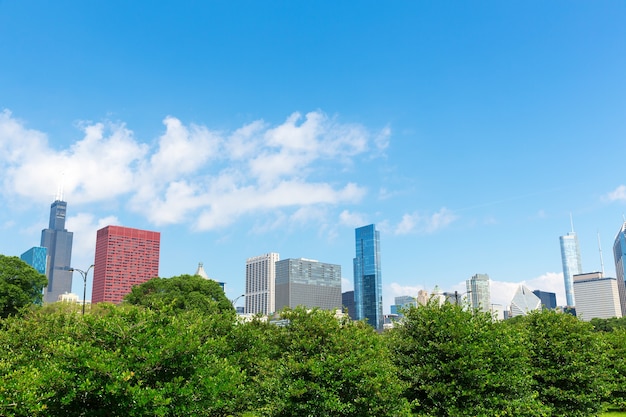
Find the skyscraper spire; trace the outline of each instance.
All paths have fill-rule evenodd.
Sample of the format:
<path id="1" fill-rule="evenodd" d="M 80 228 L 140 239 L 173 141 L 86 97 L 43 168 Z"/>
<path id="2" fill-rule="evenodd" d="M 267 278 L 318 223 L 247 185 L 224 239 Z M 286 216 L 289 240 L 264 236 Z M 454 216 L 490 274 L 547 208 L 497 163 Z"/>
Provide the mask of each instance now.
<path id="1" fill-rule="evenodd" d="M 570 214 L 570 219 L 571 227 L 571 231 L 572 233 L 576 232 L 574 230 L 573 217 L 571 211 Z"/>
<path id="2" fill-rule="evenodd" d="M 58 184 L 57 188 L 57 192 L 55 197 L 55 201 L 63 201 L 64 181 L 64 173 L 65 172 L 61 173 L 61 178 Z"/>

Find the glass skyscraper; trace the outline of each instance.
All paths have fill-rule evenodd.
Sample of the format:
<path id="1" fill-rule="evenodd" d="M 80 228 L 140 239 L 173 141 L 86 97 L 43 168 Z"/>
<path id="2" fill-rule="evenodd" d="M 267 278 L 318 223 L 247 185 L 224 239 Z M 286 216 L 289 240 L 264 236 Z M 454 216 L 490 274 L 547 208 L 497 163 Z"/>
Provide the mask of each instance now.
<path id="1" fill-rule="evenodd" d="M 621 308 L 622 316 L 626 318 L 626 285 L 625 281 L 626 277 L 626 222 L 624 222 L 616 236 L 614 244 L 614 256 L 619 296 Z"/>
<path id="2" fill-rule="evenodd" d="M 33 247 L 22 254 L 19 258 L 31 266 L 35 269 L 40 273 L 46 276 L 47 264 L 47 249 L 44 247 Z"/>
<path id="3" fill-rule="evenodd" d="M 490 285 L 489 276 L 486 274 L 475 274 L 473 277 L 466 281 L 466 285 L 467 295 L 473 309 L 479 309 L 486 312 L 491 310 Z"/>
<path id="4" fill-rule="evenodd" d="M 57 198 L 51 205 L 49 224 L 49 228 L 42 230 L 41 243 L 40 247 L 46 247 L 49 261 L 47 271 L 48 285 L 45 290 L 44 299 L 45 302 L 56 302 L 59 296 L 65 293 L 70 293 L 72 285 L 72 274 L 69 270 L 71 266 L 71 257 L 73 238 L 73 233 L 66 230 L 65 226 L 67 203 Z"/>
<path id="5" fill-rule="evenodd" d="M 564 236 L 560 236 L 560 244 L 564 278 L 566 301 L 568 307 L 575 307 L 575 302 L 573 282 L 573 276 L 579 274 L 583 273 L 581 259 L 579 244 L 577 236 L 575 232 L 571 232 Z"/>
<path id="6" fill-rule="evenodd" d="M 373 224 L 355 229 L 355 236 L 356 256 L 353 261 L 356 320 L 367 320 L 367 322 L 378 330 L 382 330 L 384 320 L 383 313 L 382 290 L 381 268 L 380 255 L 380 238 L 379 231 L 375 230 L 375 225 Z"/>

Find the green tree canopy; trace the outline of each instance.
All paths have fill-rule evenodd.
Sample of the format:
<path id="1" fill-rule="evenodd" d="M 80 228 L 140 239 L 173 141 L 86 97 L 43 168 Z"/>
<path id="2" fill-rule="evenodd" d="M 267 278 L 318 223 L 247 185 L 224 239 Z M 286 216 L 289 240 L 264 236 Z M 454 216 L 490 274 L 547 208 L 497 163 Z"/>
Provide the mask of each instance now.
<path id="1" fill-rule="evenodd" d="M 125 297 L 125 301 L 134 305 L 141 305 L 153 309 L 161 309 L 168 308 L 174 310 L 199 310 L 209 314 L 216 313 L 234 313 L 235 311 L 220 285 L 216 281 L 205 279 L 196 275 L 181 275 L 170 278 L 154 278 L 132 288 L 131 292 Z"/>
<path id="2" fill-rule="evenodd" d="M 421 416 L 544 416 L 548 409 L 537 400 L 533 388 L 526 343 L 518 333 L 493 320 L 489 313 L 468 310 L 459 305 L 447 303 L 440 305 L 432 299 L 426 306 L 413 307 L 406 311 L 403 321 L 388 333 L 392 357 L 400 371 L 401 378 L 409 384 L 404 396 L 412 403 L 415 412 Z"/>
<path id="3" fill-rule="evenodd" d="M 42 290 L 47 284 L 47 278 L 32 267 L 17 257 L 11 256 L 0 255 L 0 317 L 4 318 L 17 313 L 24 307 L 33 303 L 40 304 L 42 301 Z"/>
<path id="4" fill-rule="evenodd" d="M 568 314 L 546 310 L 533 312 L 519 320 L 503 323 L 513 328 L 529 341 L 529 352 L 535 386 L 541 402 L 550 406 L 554 416 L 584 417 L 597 415 L 610 392 L 609 373 L 606 347 L 601 334 L 594 331 L 592 325 Z"/>

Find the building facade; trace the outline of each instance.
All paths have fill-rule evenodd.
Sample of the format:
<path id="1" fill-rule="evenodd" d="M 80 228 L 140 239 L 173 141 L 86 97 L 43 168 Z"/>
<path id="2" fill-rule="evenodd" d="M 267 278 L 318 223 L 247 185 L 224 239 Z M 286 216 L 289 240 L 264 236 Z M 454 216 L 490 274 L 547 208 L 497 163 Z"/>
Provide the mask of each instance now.
<path id="1" fill-rule="evenodd" d="M 120 303 L 125 295 L 131 291 L 132 287 L 159 276 L 160 236 L 159 232 L 150 231 L 118 226 L 107 226 L 97 231 L 93 280 L 92 303 L 105 302 Z"/>
<path id="2" fill-rule="evenodd" d="M 40 247 L 46 247 L 48 260 L 47 265 L 47 272 L 48 284 L 44 291 L 44 302 L 56 302 L 60 294 L 70 293 L 72 288 L 72 274 L 69 270 L 71 267 L 71 258 L 73 238 L 73 233 L 66 230 L 65 225 L 67 207 L 67 203 L 63 201 L 58 197 L 51 205 L 49 224 L 47 229 L 42 230 L 41 241 Z"/>
<path id="3" fill-rule="evenodd" d="M 574 288 L 576 299 L 576 316 L 583 321 L 589 321 L 594 318 L 603 318 L 622 317 L 617 281 L 617 278 L 604 277 L 601 272 L 591 272 L 593 273 L 578 274 L 574 276 Z"/>
<path id="4" fill-rule="evenodd" d="M 32 247 L 32 248 L 20 255 L 20 259 L 27 263 L 35 269 L 41 274 L 46 275 L 47 267 L 47 248 L 43 247 Z"/>
<path id="5" fill-rule="evenodd" d="M 341 289 L 341 266 L 304 258 L 290 259 L 276 261 L 275 309 L 279 311 L 286 307 L 293 308 L 299 306 L 310 308 L 319 308 L 325 310 L 334 310 L 341 309 L 342 304 Z"/>
<path id="6" fill-rule="evenodd" d="M 246 259 L 246 279 L 245 302 L 245 314 L 261 314 L 268 315 L 276 311 L 275 304 L 275 286 L 276 270 L 275 265 L 280 259 L 278 253 L 269 253 Z"/>
<path id="7" fill-rule="evenodd" d="M 626 239 L 626 222 L 624 222 L 618 232 L 614 242 L 614 256 L 618 289 L 620 300 L 621 311 L 623 317 L 626 317 Z"/>
<path id="8" fill-rule="evenodd" d="M 397 315 L 401 318 L 404 314 L 404 311 L 412 307 L 417 307 L 417 298 L 410 296 L 399 296 L 394 298 L 395 304 L 390 307 L 390 313 L 393 315 Z"/>
<path id="9" fill-rule="evenodd" d="M 356 312 L 354 296 L 354 291 L 347 291 L 342 294 L 342 311 L 346 310 L 349 317 L 354 320 L 356 319 Z"/>
<path id="10" fill-rule="evenodd" d="M 543 310 L 544 309 L 554 310 L 557 306 L 556 298 L 556 294 L 552 292 L 548 292 L 539 290 L 534 290 L 533 293 L 540 299 Z"/>
<path id="11" fill-rule="evenodd" d="M 540 310 L 541 308 L 541 300 L 524 285 L 520 285 L 513 296 L 510 307 L 510 317 L 524 316 L 533 311 Z"/>
<path id="12" fill-rule="evenodd" d="M 582 266 L 579 243 L 576 233 L 572 231 L 565 235 L 559 237 L 565 288 L 566 302 L 568 307 L 575 307 L 575 300 L 573 284 L 573 276 L 582 273 Z"/>
<path id="13" fill-rule="evenodd" d="M 356 320 L 367 320 L 368 323 L 379 331 L 383 329 L 383 318 L 382 284 L 380 250 L 380 233 L 375 229 L 375 225 L 372 224 L 355 229 L 355 237 L 356 255 L 353 261 L 355 301 Z"/>
<path id="14" fill-rule="evenodd" d="M 474 309 L 478 309 L 487 313 L 491 309 L 490 286 L 489 276 L 486 274 L 476 274 L 466 281 L 466 294 L 470 302 L 470 306 Z"/>

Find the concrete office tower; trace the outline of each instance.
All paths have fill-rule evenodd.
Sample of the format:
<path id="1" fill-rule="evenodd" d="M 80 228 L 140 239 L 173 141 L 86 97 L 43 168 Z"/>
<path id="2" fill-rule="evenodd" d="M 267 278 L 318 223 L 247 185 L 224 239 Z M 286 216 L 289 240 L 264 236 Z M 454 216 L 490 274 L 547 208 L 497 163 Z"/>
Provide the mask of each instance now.
<path id="1" fill-rule="evenodd" d="M 614 256 L 618 289 L 622 316 L 626 318 L 626 282 L 625 284 L 626 276 L 626 222 L 624 222 L 616 236 L 614 244 Z"/>
<path id="2" fill-rule="evenodd" d="M 582 273 L 582 267 L 580 251 L 578 239 L 576 233 L 572 231 L 566 235 L 559 237 L 560 243 L 565 290 L 566 300 L 567 306 L 572 307 L 576 306 L 573 288 L 573 276 Z"/>
<path id="3" fill-rule="evenodd" d="M 132 287 L 159 276 L 160 232 L 149 231 L 117 226 L 108 226 L 97 231 L 93 280 L 92 303 L 105 302 L 120 303 L 125 295 L 129 293 Z"/>
<path id="4" fill-rule="evenodd" d="M 27 263 L 35 269 L 41 274 L 46 275 L 47 263 L 47 248 L 43 247 L 32 247 L 32 248 L 20 255 L 20 259 Z"/>
<path id="5" fill-rule="evenodd" d="M 520 316 L 526 316 L 529 312 L 541 309 L 541 301 L 539 297 L 538 297 L 525 286 L 520 284 L 511 302 L 510 311 L 511 309 L 511 317 Z"/>
<path id="6" fill-rule="evenodd" d="M 380 248 L 380 233 L 375 229 L 375 225 L 372 224 L 355 229 L 355 236 L 356 256 L 353 261 L 355 301 L 356 316 L 357 320 L 366 320 L 372 326 L 380 331 L 383 329 L 383 320 L 382 282 L 381 271 Z"/>
<path id="7" fill-rule="evenodd" d="M 275 265 L 279 260 L 279 253 L 269 253 L 262 255 L 246 259 L 246 279 L 245 302 L 245 310 L 246 314 L 255 314 L 259 313 L 267 315 L 276 311 L 275 306 Z"/>
<path id="8" fill-rule="evenodd" d="M 46 247 L 48 259 L 47 272 L 48 284 L 44 291 L 44 302 L 56 302 L 60 294 L 70 293 L 72 285 L 72 274 L 69 270 L 71 266 L 71 257 L 73 237 L 73 233 L 66 230 L 65 226 L 67 203 L 62 201 L 62 197 L 58 195 L 55 201 L 51 204 L 51 208 L 49 222 L 49 228 L 42 230 L 41 241 L 41 247 Z"/>
<path id="9" fill-rule="evenodd" d="M 490 282 L 488 274 L 475 274 L 473 277 L 466 281 L 466 286 L 467 296 L 473 309 L 479 309 L 485 312 L 489 312 L 491 307 L 490 288 Z"/>
<path id="10" fill-rule="evenodd" d="M 556 309 L 557 305 L 556 300 L 556 294 L 552 292 L 548 292 L 539 290 L 534 290 L 533 293 L 541 300 L 542 308 L 552 310 Z"/>
<path id="11" fill-rule="evenodd" d="M 275 304 L 276 311 L 280 311 L 285 307 L 293 308 L 299 306 L 310 308 L 319 308 L 325 310 L 336 310 L 342 308 L 341 285 L 341 266 L 303 258 L 281 260 L 276 262 Z"/>
<path id="12" fill-rule="evenodd" d="M 602 272 L 594 272 L 592 273 L 578 274 L 574 276 L 574 288 L 576 300 L 576 316 L 584 321 L 589 321 L 594 318 L 603 318 L 622 317 L 617 281 L 617 278 L 603 277 Z"/>

